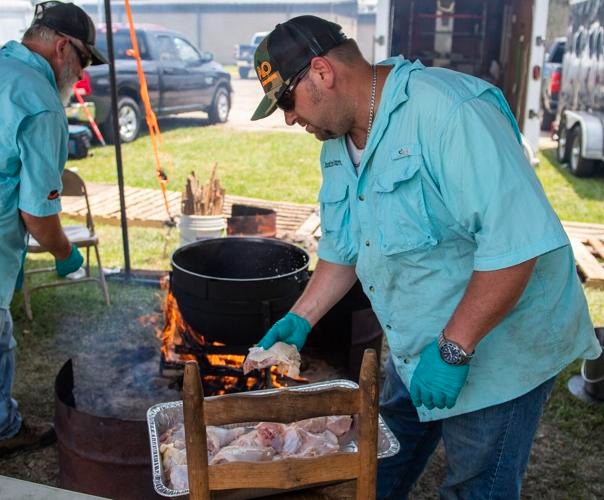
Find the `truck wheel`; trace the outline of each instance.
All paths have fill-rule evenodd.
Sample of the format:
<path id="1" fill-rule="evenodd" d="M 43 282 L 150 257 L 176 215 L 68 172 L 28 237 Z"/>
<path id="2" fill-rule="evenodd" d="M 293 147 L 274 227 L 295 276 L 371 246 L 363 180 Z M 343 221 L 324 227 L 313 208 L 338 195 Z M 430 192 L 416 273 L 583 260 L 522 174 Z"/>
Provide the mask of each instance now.
<path id="1" fill-rule="evenodd" d="M 587 177 L 592 175 L 594 167 L 594 160 L 587 159 L 581 156 L 582 144 L 582 132 L 580 127 L 576 126 L 571 131 L 569 135 L 569 167 L 572 174 L 578 177 Z"/>
<path id="2" fill-rule="evenodd" d="M 224 87 L 217 88 L 217 90 L 211 107 L 208 112 L 210 123 L 226 123 L 230 109 L 230 98 L 228 92 Z"/>
<path id="3" fill-rule="evenodd" d="M 241 79 L 247 79 L 249 74 L 249 68 L 239 67 L 238 72 L 239 70 L 239 75 Z"/>
<path id="4" fill-rule="evenodd" d="M 139 136 L 141 125 L 141 112 L 138 103 L 133 99 L 129 97 L 121 97 L 118 101 L 118 119 L 120 139 L 122 143 L 126 143 L 134 141 Z M 111 114 L 106 121 L 101 126 L 101 130 L 106 141 L 110 143 L 115 143 L 116 137 L 113 127 Z"/>
<path id="5" fill-rule="evenodd" d="M 558 138 L 556 152 L 557 159 L 561 164 L 568 162 L 569 156 L 568 137 L 569 133 L 564 122 L 565 121 L 561 121 L 558 127 Z"/>

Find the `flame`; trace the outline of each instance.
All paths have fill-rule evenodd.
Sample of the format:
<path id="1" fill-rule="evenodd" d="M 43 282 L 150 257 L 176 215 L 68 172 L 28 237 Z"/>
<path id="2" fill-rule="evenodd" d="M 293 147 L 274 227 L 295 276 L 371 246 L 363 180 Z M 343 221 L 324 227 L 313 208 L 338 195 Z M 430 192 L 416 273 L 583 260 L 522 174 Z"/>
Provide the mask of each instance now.
<path id="1" fill-rule="evenodd" d="M 166 291 L 166 295 L 162 305 L 162 309 L 164 317 L 164 327 L 157 330 L 157 336 L 162 342 L 161 350 L 165 360 L 170 363 L 183 364 L 188 360 L 196 360 L 196 355 L 187 353 L 176 352 L 179 346 L 186 347 L 182 335 L 184 331 L 188 336 L 200 345 L 206 344 L 205 338 L 189 326 L 182 318 L 175 297 L 169 289 L 169 281 L 167 277 L 161 280 L 161 289 Z M 222 394 L 235 391 L 240 380 L 236 376 L 204 374 L 203 378 L 204 382 L 218 388 L 213 394 Z M 227 354 L 205 354 L 207 360 L 212 366 L 240 369 L 245 359 L 245 355 Z M 272 387 L 283 387 L 287 385 L 282 379 L 276 368 L 272 366 L 270 374 Z M 245 378 L 245 390 L 257 389 L 258 379 L 252 376 Z M 211 345 L 224 346 L 224 344 L 214 341 Z"/>

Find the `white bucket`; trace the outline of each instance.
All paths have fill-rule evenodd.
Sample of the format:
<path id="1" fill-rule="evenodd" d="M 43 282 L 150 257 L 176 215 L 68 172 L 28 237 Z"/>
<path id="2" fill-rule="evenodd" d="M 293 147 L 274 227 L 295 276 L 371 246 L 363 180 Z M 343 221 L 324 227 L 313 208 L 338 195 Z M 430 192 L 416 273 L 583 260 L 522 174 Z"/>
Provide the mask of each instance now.
<path id="1" fill-rule="evenodd" d="M 180 238 L 180 246 L 203 239 L 223 237 L 226 226 L 225 218 L 221 215 L 182 215 L 179 222 Z"/>

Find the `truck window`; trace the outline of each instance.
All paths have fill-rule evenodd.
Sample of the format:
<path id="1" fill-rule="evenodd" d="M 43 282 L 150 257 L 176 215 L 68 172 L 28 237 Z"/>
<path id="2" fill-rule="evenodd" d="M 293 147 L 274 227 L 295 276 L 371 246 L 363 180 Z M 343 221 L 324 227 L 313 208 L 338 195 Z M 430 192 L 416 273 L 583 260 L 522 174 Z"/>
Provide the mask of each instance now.
<path id="1" fill-rule="evenodd" d="M 553 52 L 549 61 L 549 62 L 556 63 L 562 63 L 565 50 L 565 48 L 564 43 L 558 43 L 554 48 L 554 52 Z"/>
<path id="2" fill-rule="evenodd" d="M 173 40 L 172 36 L 166 35 L 157 35 L 157 47 L 160 61 L 172 61 L 179 60 L 179 55 Z"/>
<path id="3" fill-rule="evenodd" d="M 198 52 L 192 45 L 182 38 L 174 37 L 174 43 L 179 59 L 183 61 L 187 64 L 201 64 L 201 58 Z"/>
<path id="4" fill-rule="evenodd" d="M 266 35 L 260 35 L 253 38 L 252 45 L 259 45 L 261 41 L 265 38 Z"/>
<path id="5" fill-rule="evenodd" d="M 113 34 L 113 42 L 115 59 L 133 59 L 126 52 L 133 47 L 132 46 L 129 31 L 118 31 Z M 144 61 L 150 59 L 148 48 L 144 34 L 140 32 L 136 32 L 137 40 L 141 57 Z M 96 45 L 106 57 L 108 53 L 107 48 L 106 32 L 104 31 L 97 32 Z"/>

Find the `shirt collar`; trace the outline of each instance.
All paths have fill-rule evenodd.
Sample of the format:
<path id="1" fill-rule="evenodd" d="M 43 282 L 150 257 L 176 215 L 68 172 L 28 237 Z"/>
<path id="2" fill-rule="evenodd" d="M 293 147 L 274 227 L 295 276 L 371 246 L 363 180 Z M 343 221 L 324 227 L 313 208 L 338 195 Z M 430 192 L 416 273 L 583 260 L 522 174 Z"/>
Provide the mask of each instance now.
<path id="1" fill-rule="evenodd" d="M 16 59 L 26 64 L 34 69 L 44 76 L 53 86 L 58 93 L 58 89 L 53 70 L 48 61 L 40 55 L 30 50 L 23 44 L 15 41 L 8 41 L 0 50 L 0 57 L 5 58 L 11 58 Z"/>

